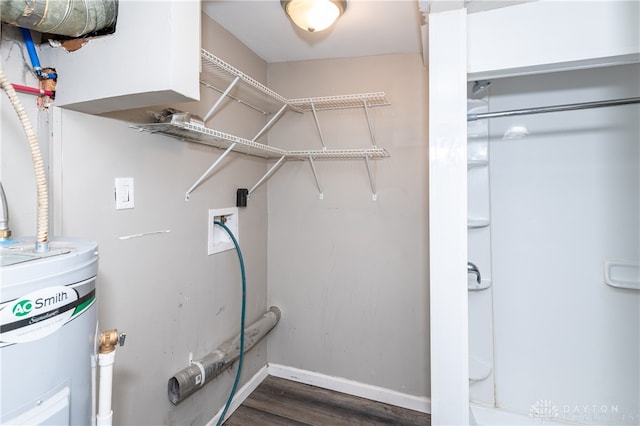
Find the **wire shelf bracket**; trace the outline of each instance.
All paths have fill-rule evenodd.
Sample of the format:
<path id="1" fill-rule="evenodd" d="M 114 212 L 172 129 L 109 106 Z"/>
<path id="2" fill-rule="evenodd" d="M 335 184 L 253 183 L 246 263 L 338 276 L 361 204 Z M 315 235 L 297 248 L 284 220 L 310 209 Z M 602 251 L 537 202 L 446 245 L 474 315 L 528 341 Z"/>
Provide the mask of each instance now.
<path id="1" fill-rule="evenodd" d="M 366 166 L 372 194 L 372 201 L 376 201 L 377 199 L 377 193 L 375 183 L 372 174 L 370 160 L 370 156 L 366 154 L 365 159 Z"/>
<path id="2" fill-rule="evenodd" d="M 323 150 L 327 150 L 326 146 L 321 128 L 317 114 L 317 111 L 313 102 L 311 102 L 311 109 L 314 119 L 319 135 Z"/>
<path id="3" fill-rule="evenodd" d="M 363 98 L 363 104 L 366 118 L 368 126 L 371 139 L 372 145 L 375 149 L 376 145 L 375 136 L 373 130 L 369 113 L 369 106 L 366 98 Z"/>
<path id="4" fill-rule="evenodd" d="M 193 192 L 206 178 L 212 174 L 214 170 L 222 161 L 233 149 L 236 145 L 236 143 L 232 143 L 224 152 L 196 181 L 186 192 L 185 197 L 185 201 L 189 201 L 191 192 Z"/>
<path id="5" fill-rule="evenodd" d="M 229 93 L 237 83 L 240 79 L 240 77 L 236 76 L 226 89 L 217 100 L 207 113 L 203 119 L 205 123 L 212 117 L 214 113 L 222 102 L 228 95 Z"/>
<path id="6" fill-rule="evenodd" d="M 272 117 L 265 125 L 254 137 L 251 141 L 255 141 L 273 126 L 275 123 L 285 111 L 288 107 L 285 103 Z"/>
<path id="7" fill-rule="evenodd" d="M 324 194 L 320 183 L 315 165 L 314 159 L 312 155 L 309 155 L 309 162 L 315 181 L 319 194 L 319 199 L 322 200 L 324 199 Z"/>
<path id="8" fill-rule="evenodd" d="M 274 173 L 282 164 L 285 160 L 287 155 L 283 155 L 265 174 L 248 192 L 248 196 L 252 196 L 251 195 L 255 190 L 258 187 Z"/>

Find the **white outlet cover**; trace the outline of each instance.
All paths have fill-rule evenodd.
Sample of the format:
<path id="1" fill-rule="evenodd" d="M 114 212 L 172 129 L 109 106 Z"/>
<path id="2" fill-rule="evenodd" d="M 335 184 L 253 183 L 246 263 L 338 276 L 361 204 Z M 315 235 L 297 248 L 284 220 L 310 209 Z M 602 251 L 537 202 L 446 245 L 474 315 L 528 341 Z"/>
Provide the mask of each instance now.
<path id="1" fill-rule="evenodd" d="M 233 241 L 222 227 L 214 224 L 214 222 L 223 216 L 227 219 L 225 225 L 230 229 L 236 239 L 239 240 L 239 216 L 237 207 L 229 207 L 231 208 L 215 209 L 210 209 L 208 212 L 208 248 L 207 253 L 210 255 L 235 248 Z"/>

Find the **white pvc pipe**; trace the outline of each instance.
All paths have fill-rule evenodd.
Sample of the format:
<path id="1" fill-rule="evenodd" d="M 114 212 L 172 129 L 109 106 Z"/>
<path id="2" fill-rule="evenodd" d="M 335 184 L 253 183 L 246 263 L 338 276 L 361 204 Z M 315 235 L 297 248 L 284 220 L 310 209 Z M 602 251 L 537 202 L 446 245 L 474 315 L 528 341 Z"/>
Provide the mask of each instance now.
<path id="1" fill-rule="evenodd" d="M 97 393 L 97 383 L 96 379 L 97 365 L 97 355 L 92 353 L 91 358 L 91 401 L 92 405 L 91 414 L 91 426 L 96 426 L 96 417 L 97 403 L 96 399 Z"/>
<path id="2" fill-rule="evenodd" d="M 98 363 L 100 370 L 98 411 L 97 418 L 97 426 L 108 426 L 112 425 L 113 412 L 111 408 L 112 386 L 112 381 L 113 365 L 115 361 L 115 349 L 111 352 L 98 355 Z"/>

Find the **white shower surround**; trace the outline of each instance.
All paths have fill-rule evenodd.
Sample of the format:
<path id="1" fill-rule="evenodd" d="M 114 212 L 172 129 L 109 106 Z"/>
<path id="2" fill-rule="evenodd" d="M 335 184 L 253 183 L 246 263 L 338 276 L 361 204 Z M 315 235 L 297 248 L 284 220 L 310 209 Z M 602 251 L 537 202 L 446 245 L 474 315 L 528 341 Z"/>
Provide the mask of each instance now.
<path id="1" fill-rule="evenodd" d="M 637 265 L 639 256 L 639 225 L 640 166 L 638 118 L 640 114 L 639 104 L 594 109 L 492 119 L 488 125 L 490 138 L 491 245 L 480 246 L 475 240 L 489 228 L 469 231 L 469 257 L 494 284 L 489 290 L 469 293 L 470 359 L 480 358 L 495 366 L 495 374 L 487 379 L 470 383 L 470 399 L 520 412 L 527 416 L 544 402 L 552 410 L 553 420 L 563 419 L 583 424 L 637 424 L 640 393 L 640 291 L 626 288 L 614 288 L 603 280 L 604 262 L 623 258 Z M 575 103 L 590 99 L 617 99 L 640 94 L 640 64 L 618 66 L 493 80 L 489 101 L 492 110 L 509 110 L 527 105 Z M 470 214 L 475 196 L 483 194 L 473 181 L 481 177 L 482 170 L 471 170 L 469 174 Z M 514 138 L 513 128 L 526 129 L 526 134 Z M 469 137 L 469 155 L 475 143 Z M 621 276 L 621 267 L 614 267 L 614 272 Z"/>
<path id="2" fill-rule="evenodd" d="M 466 210 L 467 171 L 466 166 L 466 123 L 447 113 L 433 115 L 435 111 L 457 112 L 466 109 L 466 93 L 460 93 L 460 83 L 485 77 L 493 78 L 639 62 L 640 56 L 640 40 L 637 23 L 639 2 L 532 2 L 466 16 L 464 9 L 429 15 L 430 88 L 430 174 L 431 284 L 432 424 L 469 424 L 470 418 L 468 407 L 468 315 L 466 299 L 466 276 L 460 273 L 467 257 L 466 224 L 460 220 L 460 209 Z M 435 229 L 447 238 L 433 238 Z M 575 20 L 577 7 L 580 11 L 580 20 Z M 572 36 L 566 37 L 569 22 Z"/>

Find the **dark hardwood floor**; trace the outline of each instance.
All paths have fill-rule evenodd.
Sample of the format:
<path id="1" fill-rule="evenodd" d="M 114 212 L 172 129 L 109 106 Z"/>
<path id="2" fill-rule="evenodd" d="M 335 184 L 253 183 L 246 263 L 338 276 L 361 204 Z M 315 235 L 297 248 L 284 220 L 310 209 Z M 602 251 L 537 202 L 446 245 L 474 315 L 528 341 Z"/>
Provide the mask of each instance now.
<path id="1" fill-rule="evenodd" d="M 430 425 L 430 416 L 427 414 L 316 387 L 270 376 L 265 379 L 223 425 L 230 426 L 259 426 L 300 425 L 329 426 L 352 425 Z"/>

